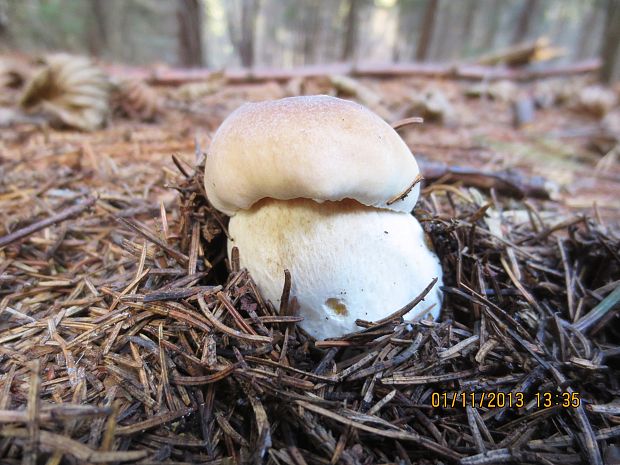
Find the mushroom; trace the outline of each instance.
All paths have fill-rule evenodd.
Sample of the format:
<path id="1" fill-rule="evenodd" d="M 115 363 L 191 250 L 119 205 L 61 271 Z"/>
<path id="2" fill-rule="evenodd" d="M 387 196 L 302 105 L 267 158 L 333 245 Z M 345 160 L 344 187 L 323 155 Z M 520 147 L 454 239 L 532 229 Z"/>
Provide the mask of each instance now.
<path id="1" fill-rule="evenodd" d="M 438 282 L 424 300 L 407 315 L 407 319 L 438 317 L 441 305 L 441 269 L 438 259 L 430 249 L 420 224 L 410 213 L 419 195 L 419 169 L 412 153 L 394 130 L 378 116 L 359 104 L 329 96 L 303 96 L 243 105 L 225 120 L 215 134 L 206 161 L 205 186 L 208 199 L 214 207 L 230 216 L 228 252 L 238 247 L 241 266 L 247 268 L 264 297 L 278 308 L 284 282 L 284 270 L 289 269 L 292 277 L 290 300 L 304 319 L 299 325 L 316 339 L 340 336 L 356 330 L 355 320 L 379 320 L 409 303 L 436 277 Z"/>

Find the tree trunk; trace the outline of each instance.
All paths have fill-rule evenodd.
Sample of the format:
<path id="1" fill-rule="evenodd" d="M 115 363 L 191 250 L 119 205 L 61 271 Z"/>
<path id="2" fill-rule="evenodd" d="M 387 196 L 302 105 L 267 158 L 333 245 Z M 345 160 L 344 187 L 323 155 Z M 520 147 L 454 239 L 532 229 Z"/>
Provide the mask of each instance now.
<path id="1" fill-rule="evenodd" d="M 256 26 L 260 5 L 260 0 L 243 0 L 241 14 L 241 41 L 239 50 L 241 61 L 243 66 L 248 68 L 253 66 L 255 61 L 254 47 Z"/>
<path id="2" fill-rule="evenodd" d="M 361 0 L 347 0 L 347 12 L 345 20 L 345 35 L 341 58 L 344 61 L 350 60 L 354 55 L 357 41 L 359 17 L 358 16 Z"/>
<path id="3" fill-rule="evenodd" d="M 303 58 L 304 64 L 314 64 L 317 60 L 317 51 L 319 43 L 319 36 L 321 32 L 320 28 L 321 24 L 321 16 L 322 0 L 314 0 L 310 2 L 310 8 L 305 9 L 305 14 L 302 20 L 303 36 Z"/>
<path id="4" fill-rule="evenodd" d="M 410 45 L 414 43 L 415 39 L 414 31 L 416 30 L 415 24 L 417 19 L 415 13 L 417 0 L 398 0 L 396 5 L 397 11 L 397 30 L 395 36 L 395 41 L 392 47 L 392 60 L 396 62 L 400 61 L 401 57 L 413 57 L 413 53 L 410 50 Z"/>
<path id="5" fill-rule="evenodd" d="M 0 2 L 0 39 L 2 42 L 0 49 L 5 48 L 2 45 L 6 46 L 10 44 L 9 21 L 8 4 L 4 2 Z"/>
<path id="6" fill-rule="evenodd" d="M 329 0 L 328 5 L 330 7 L 325 7 L 321 13 L 321 21 L 324 27 L 322 32 L 326 46 L 321 49 L 321 61 L 330 62 L 338 61 L 341 59 L 342 49 L 334 45 L 339 43 L 342 39 L 341 23 L 341 19 L 338 13 L 341 5 L 341 1 Z"/>
<path id="7" fill-rule="evenodd" d="M 602 41 L 601 54 L 602 65 L 600 71 L 599 78 L 602 83 L 610 84 L 613 78 L 616 61 L 618 57 L 620 42 L 620 0 L 607 0 L 606 5 L 605 24 Z"/>
<path id="8" fill-rule="evenodd" d="M 106 47 L 108 42 L 107 37 L 107 19 L 105 2 L 102 0 L 90 0 L 89 4 L 91 16 L 88 22 L 87 42 L 89 53 L 94 56 L 100 56 Z"/>
<path id="9" fill-rule="evenodd" d="M 178 26 L 178 37 L 179 59 L 180 63 L 184 66 L 191 67 L 199 67 L 203 65 L 202 26 L 202 10 L 200 0 L 178 0 L 177 14 Z"/>
<path id="10" fill-rule="evenodd" d="M 227 26 L 230 39 L 239 57 L 243 67 L 251 68 L 254 64 L 255 60 L 255 51 L 254 47 L 256 24 L 260 7 L 260 0 L 240 0 L 240 2 L 235 1 L 231 1 L 226 4 L 227 20 Z M 241 10 L 240 12 L 234 7 L 241 3 Z"/>
<path id="11" fill-rule="evenodd" d="M 489 9 L 489 13 L 487 17 L 487 22 L 488 26 L 481 45 L 483 49 L 488 50 L 493 49 L 501 20 L 501 12 L 503 4 L 503 0 L 493 0 L 493 2 Z"/>
<path id="12" fill-rule="evenodd" d="M 270 27 L 265 28 L 262 38 L 262 47 L 254 52 L 254 60 L 261 63 L 263 66 L 270 67 L 280 66 L 284 67 L 292 65 L 287 56 L 285 56 L 283 44 L 278 39 L 278 32 L 282 29 L 288 31 L 297 29 L 297 25 L 287 10 L 275 2 L 267 1 L 262 5 L 261 15 L 271 21 L 276 21 L 282 26 L 281 29 Z"/>
<path id="13" fill-rule="evenodd" d="M 432 61 L 441 61 L 450 59 L 453 51 L 452 47 L 454 40 L 453 8 L 458 8 L 460 5 L 456 3 L 443 3 L 438 13 L 436 22 L 437 24 L 437 30 L 440 32 L 434 40 L 431 39 L 431 51 L 430 56 Z"/>
<path id="14" fill-rule="evenodd" d="M 517 21 L 517 25 L 513 36 L 512 43 L 515 44 L 522 42 L 526 39 L 531 27 L 532 19 L 535 15 L 536 10 L 539 0 L 526 0 L 521 10 Z"/>
<path id="15" fill-rule="evenodd" d="M 439 0 L 428 0 L 424 16 L 424 22 L 423 22 L 415 57 L 417 61 L 424 61 L 427 59 L 434 30 L 437 14 Z"/>
<path id="16" fill-rule="evenodd" d="M 462 32 L 461 37 L 461 53 L 465 54 L 469 51 L 471 47 L 471 43 L 472 31 L 476 12 L 477 0 L 469 0 L 465 5 L 466 10 L 465 12 Z"/>
<path id="17" fill-rule="evenodd" d="M 578 60 L 584 59 L 591 51 L 591 43 L 593 34 L 592 34 L 596 27 L 599 13 L 599 5 L 594 2 L 591 6 L 580 27 L 580 31 L 577 37 L 577 40 L 575 56 Z"/>

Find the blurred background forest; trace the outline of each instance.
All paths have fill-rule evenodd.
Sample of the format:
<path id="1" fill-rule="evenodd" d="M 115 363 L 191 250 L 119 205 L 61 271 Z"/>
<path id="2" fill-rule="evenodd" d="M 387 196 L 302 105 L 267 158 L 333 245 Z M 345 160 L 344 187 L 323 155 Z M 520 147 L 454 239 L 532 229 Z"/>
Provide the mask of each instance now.
<path id="1" fill-rule="evenodd" d="M 204 66 L 216 69 L 241 66 L 259 66 L 280 68 L 346 61 L 382 63 L 401 62 L 439 62 L 464 60 L 546 36 L 554 46 L 563 49 L 556 61 L 568 63 L 602 55 L 606 64 L 602 72 L 606 81 L 619 76 L 620 8 L 617 0 L 288 0 L 0 0 L 0 42 L 2 49 L 32 53 L 59 50 L 90 54 L 111 61 L 137 65 L 159 63 L 175 66 Z"/>

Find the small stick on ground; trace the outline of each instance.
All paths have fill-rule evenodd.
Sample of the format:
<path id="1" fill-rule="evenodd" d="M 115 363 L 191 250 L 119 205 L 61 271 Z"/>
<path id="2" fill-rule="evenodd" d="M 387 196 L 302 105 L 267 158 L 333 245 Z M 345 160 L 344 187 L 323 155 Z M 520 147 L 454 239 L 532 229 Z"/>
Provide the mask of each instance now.
<path id="1" fill-rule="evenodd" d="M 417 174 L 415 178 L 411 184 L 401 193 L 386 202 L 387 205 L 389 206 L 397 202 L 397 201 L 401 201 L 405 199 L 416 185 L 422 181 L 423 179 L 422 175 L 418 174 Z"/>
<path id="2" fill-rule="evenodd" d="M 98 198 L 93 197 L 87 197 L 85 200 L 74 206 L 64 211 L 20 229 L 12 233 L 2 237 L 0 237 L 0 248 L 4 247 L 14 242 L 29 236 L 39 231 L 48 227 L 62 222 L 72 218 L 80 214 L 95 204 Z"/>

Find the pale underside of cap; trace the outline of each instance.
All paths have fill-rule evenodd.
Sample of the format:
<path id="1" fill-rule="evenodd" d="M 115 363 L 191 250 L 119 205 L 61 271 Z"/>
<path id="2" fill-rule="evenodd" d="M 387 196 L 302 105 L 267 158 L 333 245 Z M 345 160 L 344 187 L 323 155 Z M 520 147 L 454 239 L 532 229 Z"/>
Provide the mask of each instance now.
<path id="1" fill-rule="evenodd" d="M 419 183 L 410 189 L 420 171 L 414 156 L 396 132 L 377 115 L 357 103 L 328 96 L 303 96 L 243 105 L 229 116 L 216 132 L 207 155 L 205 174 L 205 186 L 208 198 L 215 208 L 229 215 L 248 208 L 263 198 L 273 198 L 283 200 L 302 198 L 312 199 L 317 202 L 353 199 L 365 205 L 410 213 L 417 201 L 419 193 Z"/>
<path id="2" fill-rule="evenodd" d="M 230 219 L 228 253 L 234 245 L 239 249 L 240 265 L 248 269 L 264 298 L 270 301 L 278 310 L 284 282 L 284 269 L 290 270 L 292 283 L 289 305 L 304 319 L 299 325 L 318 340 L 361 330 L 355 323 L 356 319 L 376 321 L 389 315 L 415 299 L 435 277 L 440 278 L 425 299 L 406 315 L 404 319 L 416 319 L 426 316 L 436 320 L 440 311 L 442 294 L 439 288 L 442 284 L 442 271 L 438 258 L 429 248 L 419 222 L 411 214 L 365 207 L 353 201 L 319 203 L 302 199 L 289 201 L 263 200 L 249 210 L 241 211 Z"/>

